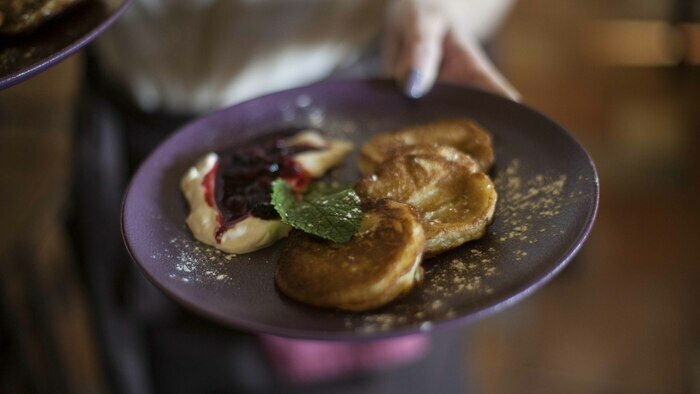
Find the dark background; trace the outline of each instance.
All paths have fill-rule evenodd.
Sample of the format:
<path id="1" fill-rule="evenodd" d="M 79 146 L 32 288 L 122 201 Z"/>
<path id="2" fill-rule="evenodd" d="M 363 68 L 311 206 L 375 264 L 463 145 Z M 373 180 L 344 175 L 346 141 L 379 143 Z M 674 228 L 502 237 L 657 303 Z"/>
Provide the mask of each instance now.
<path id="1" fill-rule="evenodd" d="M 700 31 L 698 2 L 663 0 L 520 0 L 490 46 L 496 61 L 530 105 L 546 113 L 572 131 L 588 149 L 598 166 L 601 183 L 601 206 L 592 234 L 578 257 L 557 278 L 528 299 L 503 312 L 465 328 L 465 375 L 481 393 L 531 392 L 700 392 L 700 265 L 698 261 L 700 170 Z M 79 54 L 35 78 L 0 93 L 0 389 L 0 393 L 30 388 L 42 390 L 59 384 L 74 392 L 103 391 L 104 383 L 84 291 L 77 276 L 63 223 L 69 182 L 71 150 L 71 115 L 82 63 Z"/>

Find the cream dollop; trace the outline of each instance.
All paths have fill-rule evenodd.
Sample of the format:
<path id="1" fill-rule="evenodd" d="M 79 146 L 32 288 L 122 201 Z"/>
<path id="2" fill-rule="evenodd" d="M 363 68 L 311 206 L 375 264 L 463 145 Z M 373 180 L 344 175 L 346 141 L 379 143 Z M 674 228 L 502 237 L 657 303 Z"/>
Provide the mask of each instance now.
<path id="1" fill-rule="evenodd" d="M 187 224 L 195 238 L 201 242 L 215 247 L 225 252 L 238 254 L 251 252 L 266 247 L 287 236 L 291 228 L 279 219 L 268 220 L 250 216 L 227 229 L 220 237 L 220 242 L 216 242 L 216 233 L 219 226 L 217 218 L 218 211 L 206 202 L 203 182 L 205 177 L 214 167 L 218 160 L 218 155 L 214 153 L 208 153 L 186 172 L 182 178 L 180 186 L 190 207 L 190 212 L 186 220 Z M 302 144 L 311 146 L 318 149 L 293 155 L 293 159 L 314 177 L 320 177 L 329 169 L 340 163 L 353 147 L 350 142 L 338 140 L 326 140 L 317 132 L 308 130 L 290 137 L 290 144 L 295 145 Z"/>

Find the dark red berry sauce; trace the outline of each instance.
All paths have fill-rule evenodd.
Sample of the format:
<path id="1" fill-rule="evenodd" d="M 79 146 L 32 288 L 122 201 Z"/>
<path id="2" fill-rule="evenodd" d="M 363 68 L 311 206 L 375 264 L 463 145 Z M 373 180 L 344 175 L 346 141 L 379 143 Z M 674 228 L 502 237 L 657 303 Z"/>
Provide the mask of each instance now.
<path id="1" fill-rule="evenodd" d="M 271 202 L 271 183 L 278 178 L 284 179 L 297 191 L 304 191 L 313 177 L 292 157 L 299 153 L 316 149 L 305 145 L 288 145 L 288 137 L 300 130 L 294 129 L 268 135 L 254 140 L 243 146 L 219 153 L 219 159 L 212 169 L 205 176 L 202 183 L 205 191 L 206 203 L 218 210 L 217 218 L 219 225 L 215 237 L 218 244 L 226 230 L 250 216 L 254 216 L 263 219 L 275 219 L 279 217 Z"/>

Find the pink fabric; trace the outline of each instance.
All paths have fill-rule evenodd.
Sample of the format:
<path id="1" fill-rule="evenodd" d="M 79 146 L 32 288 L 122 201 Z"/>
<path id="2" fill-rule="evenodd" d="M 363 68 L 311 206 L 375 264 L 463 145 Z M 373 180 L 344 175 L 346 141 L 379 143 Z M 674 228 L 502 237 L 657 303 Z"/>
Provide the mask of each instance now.
<path id="1" fill-rule="evenodd" d="M 407 364 L 420 358 L 426 354 L 430 346 L 430 338 L 425 335 L 413 335 L 398 338 L 368 342 L 339 342 L 300 340 L 271 336 L 261 336 L 261 343 L 273 366 L 281 377 L 293 382 L 304 383 L 324 380 L 360 372 Z"/>

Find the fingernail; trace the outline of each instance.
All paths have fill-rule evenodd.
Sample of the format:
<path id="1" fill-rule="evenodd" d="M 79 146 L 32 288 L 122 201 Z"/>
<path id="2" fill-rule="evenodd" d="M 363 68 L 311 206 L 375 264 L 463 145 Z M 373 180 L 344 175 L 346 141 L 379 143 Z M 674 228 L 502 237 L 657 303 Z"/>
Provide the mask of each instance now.
<path id="1" fill-rule="evenodd" d="M 425 92 L 421 85 L 421 80 L 422 74 L 417 70 L 410 70 L 404 82 L 404 94 L 412 98 L 416 99 L 422 97 L 425 93 Z"/>

